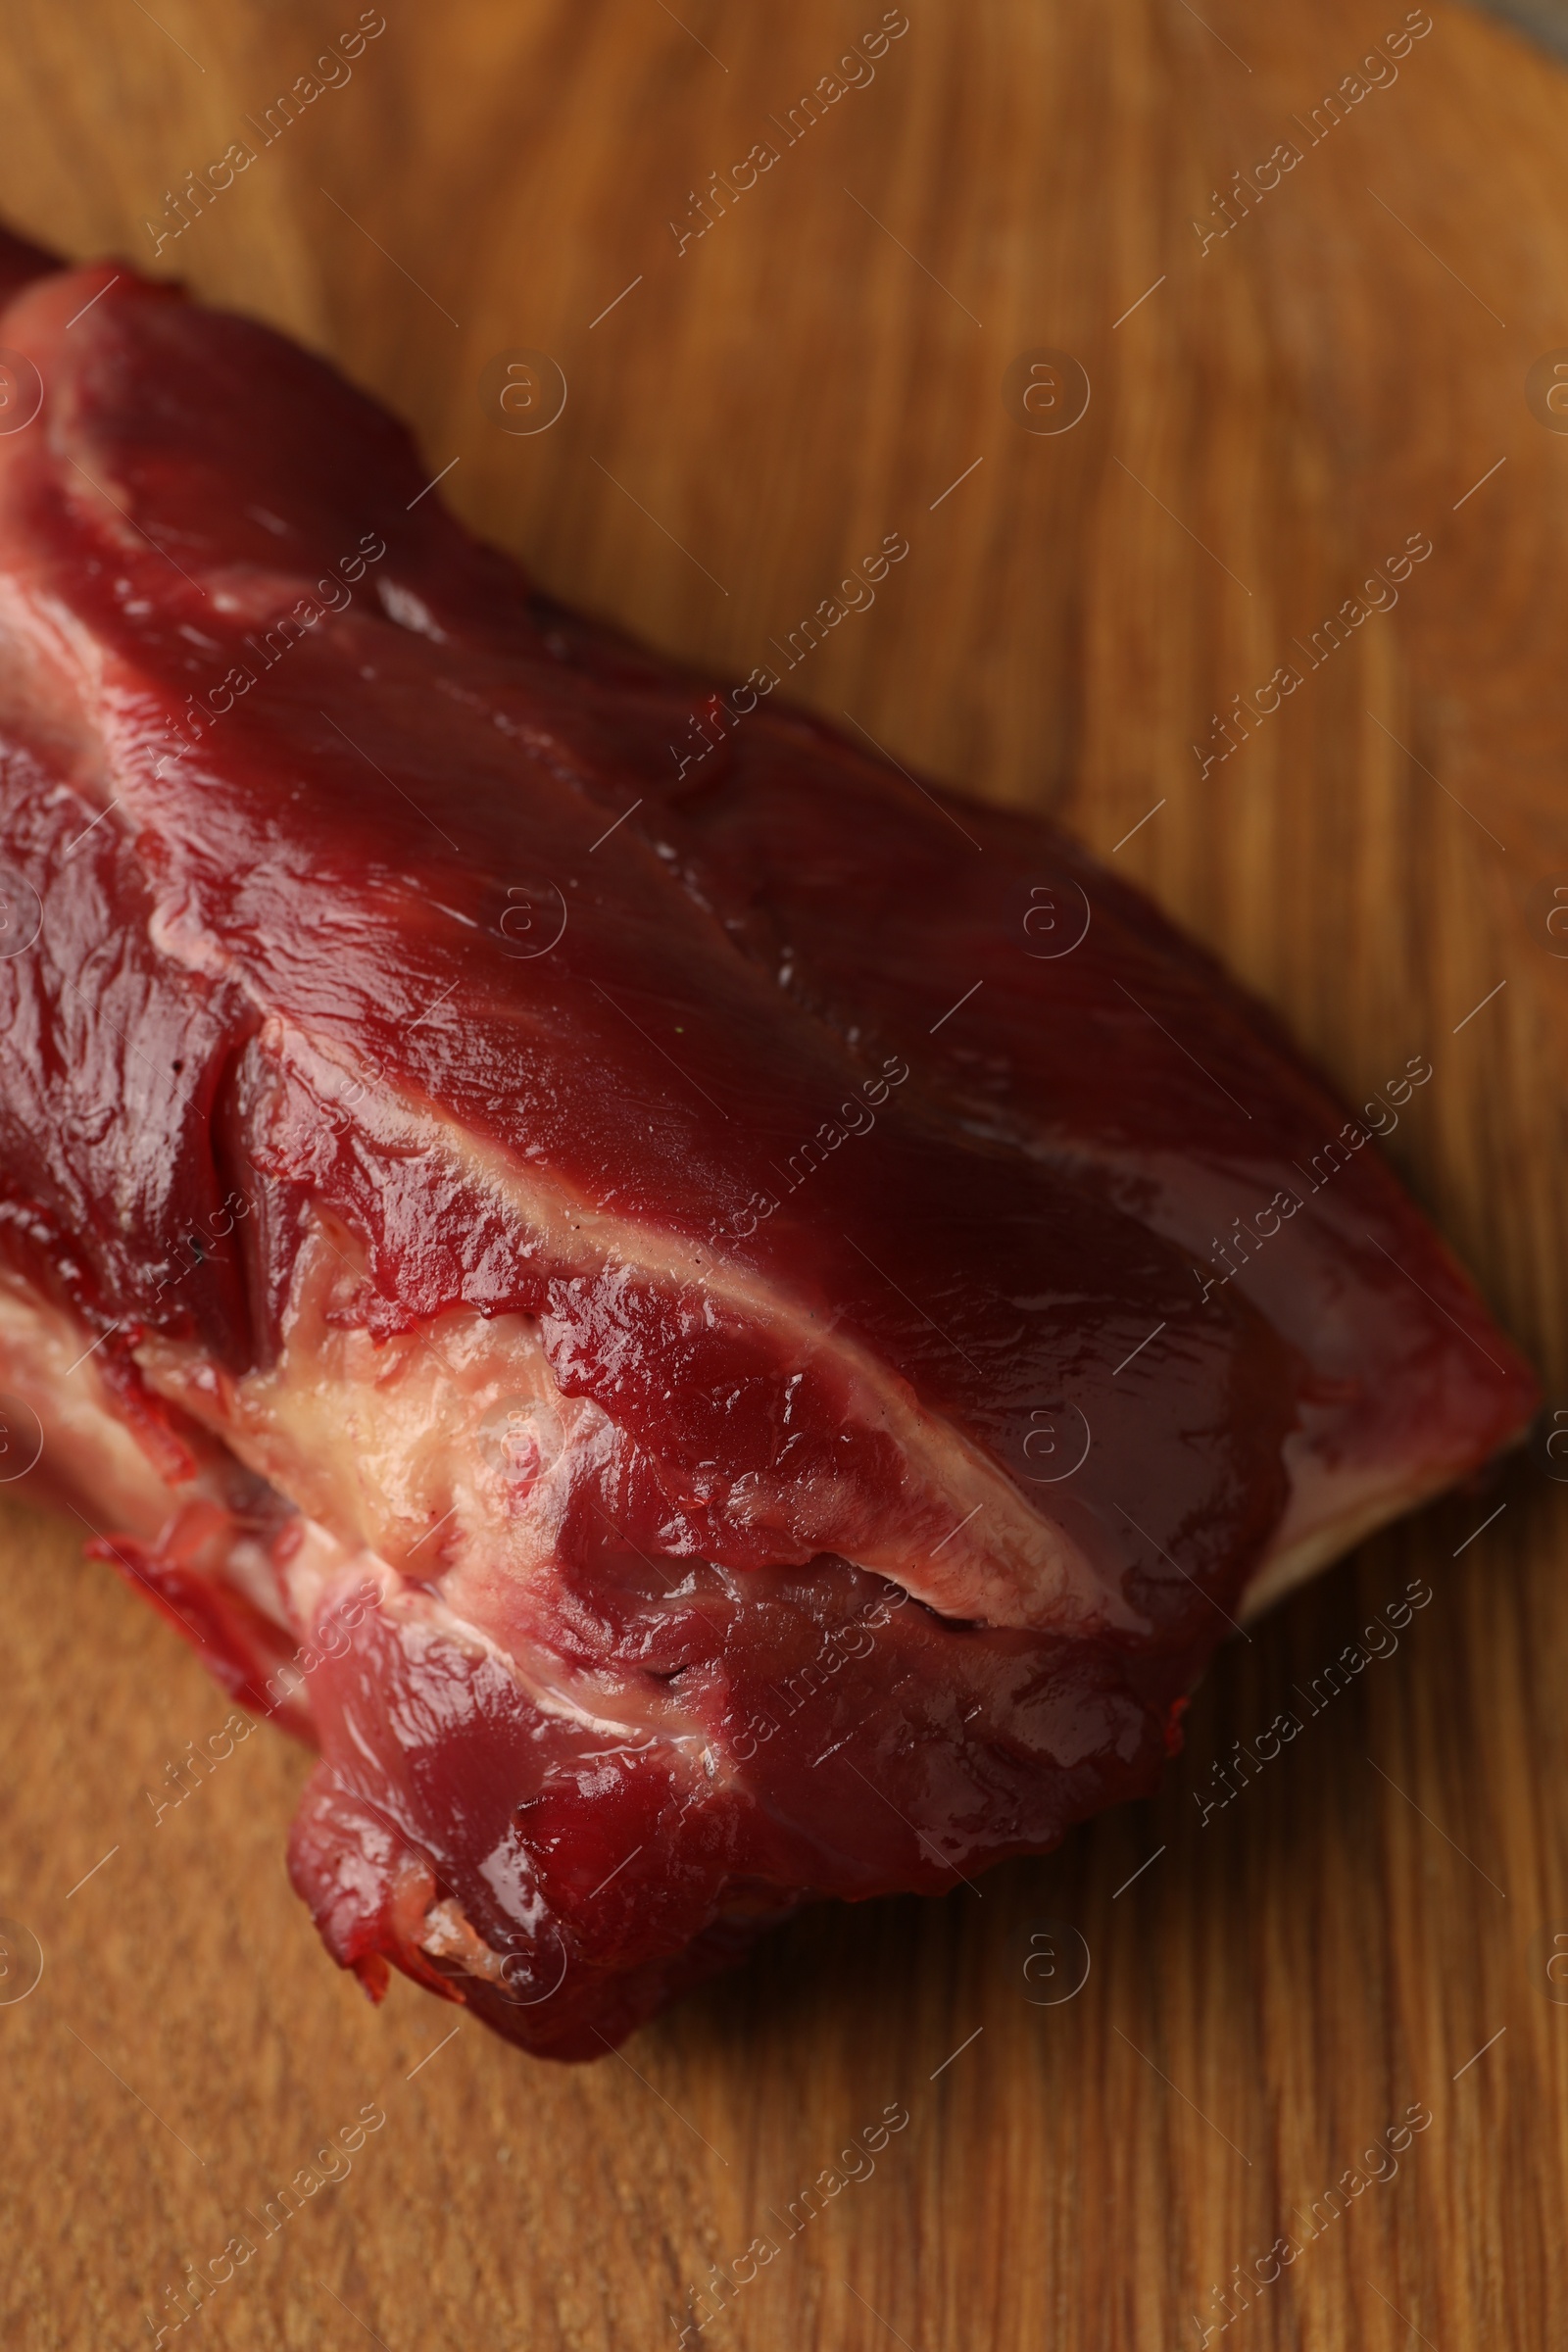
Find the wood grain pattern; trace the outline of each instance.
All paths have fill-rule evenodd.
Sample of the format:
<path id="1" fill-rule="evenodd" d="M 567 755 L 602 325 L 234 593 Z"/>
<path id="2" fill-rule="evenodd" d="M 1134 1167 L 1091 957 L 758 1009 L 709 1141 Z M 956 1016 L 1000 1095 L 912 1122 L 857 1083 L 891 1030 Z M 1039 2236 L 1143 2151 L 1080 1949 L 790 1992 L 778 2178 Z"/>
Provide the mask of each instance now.
<path id="1" fill-rule="evenodd" d="M 1494 23 L 1442 6 L 1397 72 L 1311 143 L 1312 110 L 1405 15 L 1401 0 L 1318 0 L 1313 8 L 909 0 L 910 30 L 793 146 L 770 127 L 882 14 L 874 0 L 391 0 L 386 32 L 270 146 L 246 127 L 355 15 L 341 4 L 12 0 L 0 72 L 0 208 L 52 244 L 147 260 L 166 190 L 244 138 L 258 156 L 156 264 L 326 350 L 412 418 L 453 503 L 561 594 L 728 671 L 750 668 L 890 529 L 912 547 L 880 598 L 800 665 L 791 689 L 934 772 L 1062 816 L 1228 956 L 1357 1098 L 1418 1052 L 1437 1069 L 1390 1149 L 1568 1402 L 1568 1219 L 1561 1181 L 1568 981 L 1543 924 L 1552 881 L 1567 878 L 1568 443 L 1526 407 L 1527 368 L 1568 339 L 1568 80 Z M 1218 1662 L 1163 1795 L 949 1900 L 825 1911 L 594 2070 L 526 2063 L 453 2016 L 400 1983 L 378 2015 L 325 1962 L 280 1865 L 302 1757 L 259 1734 L 155 1828 L 144 1788 L 226 1712 L 184 1648 L 51 1522 L 9 1516 L 0 1903 L 45 1949 L 37 1991 L 0 2010 L 0 2333 L 28 2352 L 146 2342 L 166 2286 L 247 2231 L 259 2250 L 207 2310 L 209 2345 L 621 2351 L 674 2342 L 688 2297 L 764 2232 L 782 2249 L 696 2340 L 751 2352 L 1143 2351 L 1213 2338 L 1267 2351 L 1552 2344 L 1568 2302 L 1568 2010 L 1548 2000 L 1541 1933 L 1567 1916 L 1565 1494 L 1522 1458 L 1494 1493 L 1453 1499 L 1366 1548 Z M 1206 1825 L 1194 1795 L 1415 1576 L 1434 1602 Z M 1284 2231 L 1415 2101 L 1433 2124 L 1220 2334 L 1213 2292 Z M 1040 436 L 1003 403 L 1009 363 L 1041 345 L 1075 353 L 1094 386 L 1079 426 Z M 558 425 L 514 438 L 480 403 L 486 364 L 516 347 L 552 354 L 570 386 Z M 269 2240 L 245 2219 L 368 2101 L 387 2116 L 337 2181 Z M 793 2239 L 776 2218 L 891 2101 L 911 2123 Z M 1303 648 L 1383 559 L 1425 532 L 1433 556 L 1315 668 Z M 1088 1939 L 1090 1982 L 1059 2007 L 1027 1999 L 1028 1936 L 1054 1920 Z M 779 162 L 682 253 L 668 220 L 763 138 Z M 1191 222 L 1284 140 L 1302 152 L 1276 189 L 1205 251 Z M 1202 776 L 1213 717 L 1294 662 L 1302 685 Z"/>

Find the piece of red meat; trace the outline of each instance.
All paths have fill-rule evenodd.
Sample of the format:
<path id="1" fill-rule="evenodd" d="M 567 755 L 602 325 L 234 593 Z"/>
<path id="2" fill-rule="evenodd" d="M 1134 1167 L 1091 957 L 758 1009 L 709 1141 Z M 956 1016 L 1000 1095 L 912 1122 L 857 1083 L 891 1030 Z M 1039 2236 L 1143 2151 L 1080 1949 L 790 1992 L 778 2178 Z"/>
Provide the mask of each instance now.
<path id="1" fill-rule="evenodd" d="M 29 1482 L 72 1503 L 234 1691 L 319 1745 L 290 1862 L 331 1952 L 378 1991 L 390 1961 L 541 2053 L 593 2056 L 804 1898 L 942 1887 L 1154 1784 L 1192 1682 L 1237 1617 L 1517 1438 L 1537 1399 L 1531 1375 L 1369 1142 L 1383 1106 L 1350 1120 L 1266 1014 L 1152 909 L 1052 829 L 918 785 L 773 699 L 767 671 L 729 697 L 548 604 L 444 514 L 402 428 L 276 335 L 110 266 L 64 271 L 21 246 L 2 258 L 0 473 L 0 1381 L 43 1445 Z"/>

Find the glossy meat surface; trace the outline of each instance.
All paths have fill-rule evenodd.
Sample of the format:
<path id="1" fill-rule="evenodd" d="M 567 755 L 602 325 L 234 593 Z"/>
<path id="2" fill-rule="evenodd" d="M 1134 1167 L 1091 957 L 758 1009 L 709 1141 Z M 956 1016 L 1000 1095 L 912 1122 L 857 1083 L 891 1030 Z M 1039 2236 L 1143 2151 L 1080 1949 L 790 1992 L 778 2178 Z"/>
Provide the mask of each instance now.
<path id="1" fill-rule="evenodd" d="M 1533 1380 L 1369 1141 L 1255 1005 L 1142 901 L 1047 827 L 928 790 L 783 707 L 765 670 L 725 696 L 550 606 L 444 514 L 402 428 L 302 352 L 110 267 L 57 272 L 21 248 L 0 263 L 0 344 L 37 372 L 39 412 L 0 441 L 0 1376 L 39 1418 L 38 1481 L 90 1518 L 101 1549 L 162 1603 L 227 1686 L 320 1747 L 290 1863 L 331 1951 L 377 1990 L 390 1961 L 548 2055 L 591 2057 L 802 1899 L 944 1887 L 1153 1784 L 1195 1677 L 1238 1614 L 1511 1442 L 1534 1407 Z"/>

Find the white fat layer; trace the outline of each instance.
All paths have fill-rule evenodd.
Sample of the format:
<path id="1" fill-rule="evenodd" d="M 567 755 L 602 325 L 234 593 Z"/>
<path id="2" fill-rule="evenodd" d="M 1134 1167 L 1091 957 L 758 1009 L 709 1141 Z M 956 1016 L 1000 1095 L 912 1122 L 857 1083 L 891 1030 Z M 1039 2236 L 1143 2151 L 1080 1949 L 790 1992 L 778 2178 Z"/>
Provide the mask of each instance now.
<path id="1" fill-rule="evenodd" d="M 485 1189 L 508 1223 L 585 1277 L 618 1270 L 764 1333 L 777 1359 L 808 1373 L 815 1359 L 849 1387 L 851 1425 L 886 1434 L 904 1469 L 900 1489 L 887 1502 L 884 1534 L 858 1532 L 853 1556 L 946 1615 L 1000 1625 L 1077 1631 L 1144 1626 L 1118 1586 L 950 1422 L 921 1407 L 906 1381 L 805 1305 L 699 1242 L 622 1215 L 601 1213 L 540 1172 L 521 1169 L 428 1106 L 409 1102 L 336 1044 L 322 1047 L 273 1019 L 260 1041 L 328 1113 L 348 1103 L 366 1156 L 423 1153 L 443 1161 L 453 1180 Z M 563 1450 L 580 1471 L 592 1451 L 618 1442 L 603 1416 L 560 1397 L 520 1318 L 493 1318 L 494 1344 L 451 1316 L 432 1327 L 442 1349 L 417 1369 L 405 1353 L 380 1387 L 397 1391 L 413 1376 L 428 1416 L 446 1379 L 449 1403 L 478 1376 L 488 1411 L 509 1396 L 553 1402 L 562 1417 Z M 354 1363 L 324 1355 L 318 1274 L 306 1265 L 297 1279 L 270 1404 L 298 1428 L 297 1411 L 309 1415 L 311 1445 L 340 1452 L 342 1418 L 351 1410 L 376 1427 L 389 1406 L 365 1403 L 392 1341 Z M 734 1483 L 726 1506 L 733 1520 L 789 1521 L 800 1540 L 779 1545 L 778 1564 L 840 1548 L 846 1492 L 824 1475 L 815 1494 L 792 1477 Z M 416 1443 L 417 1462 L 434 1467 L 440 1446 Z"/>
<path id="2" fill-rule="evenodd" d="M 94 1336 L 71 1313 L 47 1300 L 15 1276 L 0 1271 L 0 1388 L 18 1396 L 38 1415 L 44 1446 L 37 1464 L 39 1486 L 66 1501 L 90 1500 L 96 1511 L 95 1532 L 121 1532 L 152 1544 L 178 1506 L 160 1466 L 123 1420 L 90 1353 Z"/>
<path id="3" fill-rule="evenodd" d="M 136 1354 L 150 1384 L 213 1431 L 242 1460 L 351 1547 L 369 1547 L 411 1579 L 437 1586 L 458 1613 L 496 1625 L 520 1612 L 519 1635 L 535 1589 L 550 1577 L 567 1508 L 596 1507 L 613 1533 L 613 1483 L 635 1448 L 594 1400 L 561 1395 L 532 1319 L 458 1308 L 412 1332 L 381 1340 L 327 1318 L 359 1286 L 352 1243 L 316 1223 L 298 1257 L 283 1345 L 273 1368 L 236 1380 L 217 1370 L 196 1348 L 151 1339 Z M 865 1382 L 858 1401 L 892 1433 L 906 1466 L 901 1491 L 890 1499 L 887 1532 L 855 1544 L 855 1560 L 952 1614 L 1005 1623 L 1083 1623 L 1094 1614 L 1043 1542 L 1054 1534 L 992 1471 L 897 1395 L 876 1395 Z M 864 1501 L 830 1472 L 816 1480 L 738 1481 L 726 1498 L 726 1517 L 776 1549 L 773 1565 L 802 1564 L 836 1544 L 846 1508 Z M 966 1530 L 932 1559 L 926 1552 L 975 1512 L 989 1522 L 990 1544 Z M 769 1506 L 788 1511 L 787 1536 Z"/>

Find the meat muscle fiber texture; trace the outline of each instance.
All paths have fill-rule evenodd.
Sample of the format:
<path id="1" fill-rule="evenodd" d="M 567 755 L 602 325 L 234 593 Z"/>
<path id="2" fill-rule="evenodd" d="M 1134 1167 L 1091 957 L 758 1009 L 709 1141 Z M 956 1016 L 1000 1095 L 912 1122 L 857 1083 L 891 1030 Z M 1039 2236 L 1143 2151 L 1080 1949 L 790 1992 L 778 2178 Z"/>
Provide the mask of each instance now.
<path id="1" fill-rule="evenodd" d="M 1233 1621 L 1515 1439 L 1536 1403 L 1532 1377 L 1369 1140 L 1262 1010 L 1139 897 L 1047 826 L 917 785 L 753 684 L 753 709 L 551 605 L 445 514 L 404 430 L 286 340 L 112 266 L 66 270 L 16 245 L 0 261 L 11 402 L 0 438 L 0 1382 L 42 1448 L 27 1485 L 70 1504 L 235 1695 L 317 1744 L 289 1866 L 332 1954 L 379 1993 L 390 1962 L 540 2053 L 592 2057 L 806 1898 L 945 1888 L 1154 1785 L 1192 1684 Z"/>

